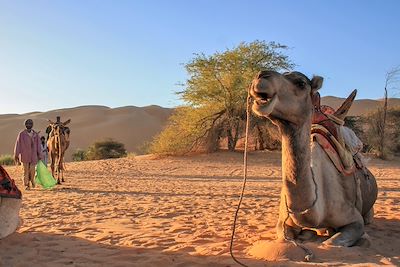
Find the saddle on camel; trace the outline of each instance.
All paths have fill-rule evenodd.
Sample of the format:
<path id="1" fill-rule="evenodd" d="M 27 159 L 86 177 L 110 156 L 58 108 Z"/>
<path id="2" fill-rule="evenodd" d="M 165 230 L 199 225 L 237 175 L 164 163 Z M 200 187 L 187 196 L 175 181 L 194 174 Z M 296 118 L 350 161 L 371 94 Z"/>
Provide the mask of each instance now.
<path id="1" fill-rule="evenodd" d="M 21 191 L 18 189 L 14 181 L 8 174 L 5 169 L 1 166 L 0 167 L 0 197 L 13 198 L 21 199 L 22 197 Z"/>
<path id="2" fill-rule="evenodd" d="M 344 126 L 344 120 L 339 118 L 332 107 L 320 104 L 320 94 L 318 92 L 312 96 L 312 101 L 314 108 L 312 119 L 311 132 L 311 141 L 316 141 L 326 153 L 338 171 L 345 176 L 353 176 L 357 184 L 357 204 L 361 205 L 362 200 L 361 191 L 361 184 L 360 179 L 366 179 L 368 186 L 369 184 L 370 172 L 366 167 L 363 160 L 362 155 L 358 153 L 362 150 L 362 143 L 351 129 Z M 358 90 L 354 90 L 338 110 L 348 110 L 354 100 Z M 356 168 L 360 170 L 360 172 L 356 172 Z"/>
<path id="3" fill-rule="evenodd" d="M 21 220 L 19 216 L 19 212 L 21 207 L 22 199 L 22 193 L 17 187 L 14 181 L 8 174 L 2 166 L 0 166 L 0 239 L 8 236 L 16 231 L 21 224 Z"/>

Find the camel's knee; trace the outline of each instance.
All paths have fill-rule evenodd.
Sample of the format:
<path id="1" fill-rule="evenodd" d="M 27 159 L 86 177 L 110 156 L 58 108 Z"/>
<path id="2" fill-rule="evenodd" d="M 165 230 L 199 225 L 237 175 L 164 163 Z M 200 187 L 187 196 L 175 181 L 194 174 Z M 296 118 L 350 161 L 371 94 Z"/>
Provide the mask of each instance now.
<path id="1" fill-rule="evenodd" d="M 373 207 L 363 216 L 364 222 L 364 224 L 367 225 L 371 223 L 372 223 L 374 215 L 374 211 Z"/>
<path id="2" fill-rule="evenodd" d="M 276 226 L 276 232 L 278 241 L 279 240 L 296 239 L 298 235 L 301 231 L 301 228 L 294 227 L 288 224 L 281 220 L 279 220 Z"/>

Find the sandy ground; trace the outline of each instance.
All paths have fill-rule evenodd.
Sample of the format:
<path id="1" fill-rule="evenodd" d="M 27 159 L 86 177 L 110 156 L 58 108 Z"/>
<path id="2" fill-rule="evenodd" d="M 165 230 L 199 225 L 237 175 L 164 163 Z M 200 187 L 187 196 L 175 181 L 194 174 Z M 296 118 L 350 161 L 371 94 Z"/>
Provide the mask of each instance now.
<path id="1" fill-rule="evenodd" d="M 66 183 L 51 190 L 35 189 L 24 193 L 21 213 L 24 223 L 18 232 L 0 241 L 0 266 L 211 266 L 237 266 L 229 256 L 229 244 L 232 222 L 242 184 L 242 153 L 217 153 L 216 154 L 174 158 L 154 159 L 148 156 L 132 158 L 67 164 Z M 235 247 L 235 255 L 249 266 L 349 266 L 400 265 L 400 161 L 383 162 L 376 160 L 371 161 L 370 168 L 377 179 L 380 190 L 376 206 L 375 222 L 365 229 L 372 239 L 371 248 L 333 248 L 322 253 L 312 263 L 296 262 L 268 262 L 252 258 L 247 254 L 253 244 L 262 241 L 273 241 L 275 233 L 274 227 L 277 219 L 281 176 L 280 154 L 273 152 L 252 152 L 249 157 L 249 178 L 242 207 L 239 216 Z M 21 188 L 21 168 L 6 168 Z"/>

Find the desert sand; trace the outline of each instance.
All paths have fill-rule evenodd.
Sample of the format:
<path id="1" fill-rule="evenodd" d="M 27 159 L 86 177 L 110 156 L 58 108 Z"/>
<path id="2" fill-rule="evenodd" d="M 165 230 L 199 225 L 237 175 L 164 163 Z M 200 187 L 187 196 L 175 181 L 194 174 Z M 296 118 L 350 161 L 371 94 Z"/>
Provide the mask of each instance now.
<path id="1" fill-rule="evenodd" d="M 36 189 L 24 192 L 21 214 L 24 223 L 17 232 L 0 241 L 0 266 L 7 266 L 211 266 L 239 266 L 229 257 L 229 243 L 233 218 L 242 184 L 242 153 L 219 152 L 214 154 L 164 158 L 157 158 L 148 155 L 131 158 L 87 162 L 67 163 L 66 183 L 51 190 Z M 400 159 L 389 161 L 371 160 L 370 165 L 371 172 L 378 178 L 379 194 L 375 209 L 375 221 L 365 229 L 372 241 L 371 247 L 332 248 L 318 249 L 310 245 L 317 257 L 310 263 L 289 261 L 268 262 L 250 255 L 249 251 L 257 245 L 273 241 L 275 234 L 275 224 L 277 220 L 281 177 L 280 152 L 252 152 L 249 156 L 248 182 L 243 203 L 239 215 L 234 251 L 236 256 L 249 266 L 378 266 L 383 265 L 400 266 Z M 21 188 L 21 168 L 8 166 L 7 170 Z"/>

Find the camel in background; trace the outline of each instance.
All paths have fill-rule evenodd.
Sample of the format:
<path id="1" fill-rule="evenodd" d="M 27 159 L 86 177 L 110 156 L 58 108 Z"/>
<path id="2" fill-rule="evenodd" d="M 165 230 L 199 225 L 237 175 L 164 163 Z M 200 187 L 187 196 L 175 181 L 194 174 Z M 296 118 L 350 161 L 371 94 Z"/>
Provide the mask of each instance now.
<path id="1" fill-rule="evenodd" d="M 57 174 L 57 183 L 60 184 L 65 181 L 64 178 L 64 158 L 65 152 L 68 148 L 70 143 L 69 137 L 70 133 L 70 128 L 66 127 L 71 121 L 70 119 L 64 122 L 60 122 L 60 117 L 57 117 L 57 121 L 53 122 L 49 119 L 49 125 L 47 128 L 46 133 L 48 133 L 48 138 L 47 143 L 50 157 L 52 174 L 54 178 L 55 171 Z"/>
<path id="2" fill-rule="evenodd" d="M 364 224 L 371 222 L 373 215 L 373 208 L 377 195 L 377 185 L 374 177 L 365 167 L 345 166 L 343 162 L 349 162 L 344 155 L 348 155 L 345 150 L 335 151 L 330 143 L 330 139 L 321 146 L 319 139 L 328 139 L 311 131 L 314 126 L 321 129 L 329 129 L 327 136 L 335 134 L 340 141 L 340 128 L 347 113 L 354 99 L 356 91 L 332 114 L 328 115 L 322 112 L 319 107 L 319 95 L 318 90 L 322 87 L 323 77 L 315 76 L 310 80 L 303 74 L 298 72 L 280 73 L 273 71 L 263 71 L 254 79 L 249 92 L 254 100 L 252 110 L 258 115 L 268 118 L 279 127 L 282 137 L 282 186 L 279 217 L 277 225 L 277 235 L 279 240 L 290 240 L 316 238 L 315 234 L 322 229 L 328 229 L 329 238 L 323 242 L 328 245 L 353 246 L 363 239 L 364 231 Z M 353 155 L 349 154 L 351 161 L 354 165 Z M 316 119 L 319 125 L 313 124 Z M 324 150 L 330 146 L 330 151 Z M 318 101 L 314 102 L 315 97 Z"/>

